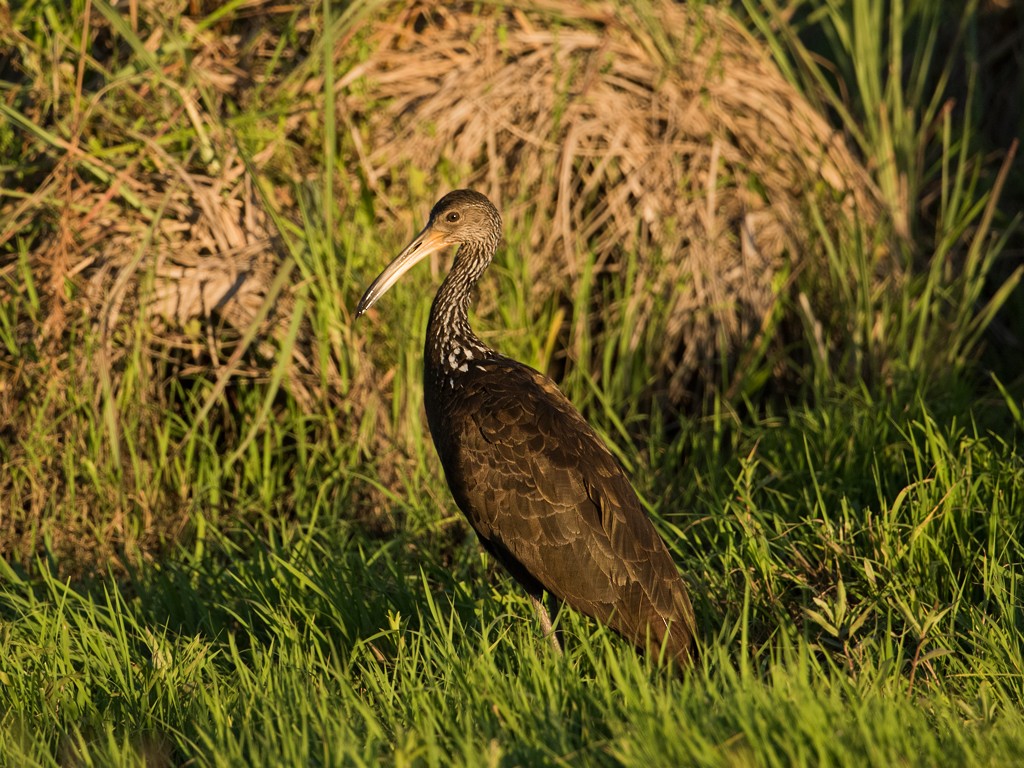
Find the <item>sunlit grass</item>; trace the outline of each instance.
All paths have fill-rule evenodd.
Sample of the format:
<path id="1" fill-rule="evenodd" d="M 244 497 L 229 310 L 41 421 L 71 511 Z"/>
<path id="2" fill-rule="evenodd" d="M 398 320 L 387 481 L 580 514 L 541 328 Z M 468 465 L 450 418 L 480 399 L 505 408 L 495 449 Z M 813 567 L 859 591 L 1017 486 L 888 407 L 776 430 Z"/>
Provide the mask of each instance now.
<path id="1" fill-rule="evenodd" d="M 878 403 L 882 418 L 844 438 L 847 402 L 748 429 L 740 444 L 757 448 L 715 467 L 712 453 L 695 448 L 687 461 L 698 487 L 655 505 L 696 598 L 702 659 L 682 682 L 651 668 L 620 640 L 571 613 L 559 616 L 566 656 L 555 657 L 541 637 L 527 602 L 508 577 L 491 575 L 472 540 L 446 553 L 430 547 L 422 532 L 372 542 L 332 515 L 305 524 L 268 519 L 259 531 L 231 527 L 211 535 L 203 555 L 180 554 L 119 579 L 68 584 L 41 562 L 30 579 L 7 569 L 1 602 L 6 750 L 45 765 L 85 749 L 100 764 L 133 760 L 149 750 L 202 764 L 411 762 L 476 764 L 500 757 L 520 764 L 563 759 L 608 764 L 729 764 L 737 760 L 851 764 L 899 761 L 910 765 L 995 763 L 1021 746 L 1022 656 L 1018 524 L 1024 466 L 1008 447 L 965 430 L 941 428 L 922 410 L 902 429 Z M 864 477 L 840 463 L 833 449 L 877 440 L 881 450 Z M 666 458 L 683 448 L 676 442 L 666 445 Z"/>
<path id="2" fill-rule="evenodd" d="M 625 254 L 619 281 L 585 282 L 568 304 L 530 307 L 523 232 L 510 231 L 484 289 L 502 300 L 475 321 L 483 337 L 504 352 L 543 369 L 565 370 L 563 386 L 626 465 L 689 585 L 698 620 L 699 660 L 682 678 L 669 677 L 608 631 L 566 610 L 556 618 L 566 655 L 551 654 L 521 590 L 484 555 L 451 503 L 421 412 L 422 335 L 437 277 L 426 265 L 397 286 L 371 316 L 352 326 L 351 309 L 364 286 L 402 245 L 405 233 L 378 228 L 373 193 L 345 200 L 351 133 L 326 101 L 319 140 L 323 178 L 293 184 L 298 221 L 277 220 L 296 285 L 277 284 L 265 309 L 289 290 L 344 395 L 363 365 L 381 369 L 384 418 L 398 437 L 386 454 L 369 451 L 381 415 L 342 397 L 304 408 L 289 392 L 282 373 L 298 329 L 289 325 L 263 376 L 250 382 L 214 373 L 172 377 L 158 398 L 152 394 L 146 317 L 119 338 L 118 384 L 75 361 L 96 359 L 97 331 L 86 319 L 69 318 L 63 364 L 48 370 L 17 329 L 45 322 L 27 245 L 50 223 L 38 222 L 5 250 L 0 325 L 0 384 L 29 376 L 26 398 L 7 407 L 19 443 L 0 445 L 0 522 L 24 547 L 0 559 L 0 763 L 14 765 L 862 765 L 1007 765 L 1024 751 L 1024 469 L 1019 381 L 995 380 L 976 369 L 989 324 L 1017 285 L 1019 270 L 994 289 L 988 281 L 1016 224 L 997 208 L 1002 175 L 983 169 L 970 126 L 940 110 L 932 89 L 946 77 L 931 40 L 938 17 L 925 7 L 864 1 L 818 6 L 805 23 L 819 25 L 855 98 L 847 101 L 769 10 L 746 9 L 796 82 L 821 95 L 874 163 L 883 189 L 919 233 L 919 191 L 934 188 L 941 199 L 921 253 L 894 255 L 919 267 L 891 293 L 871 293 L 864 271 L 888 231 L 864 232 L 844 243 L 825 242 L 838 312 L 849 316 L 850 361 L 793 349 L 802 379 L 789 396 L 757 397 L 776 360 L 756 345 L 724 379 L 697 415 L 679 415 L 651 394 L 655 377 L 634 349 L 659 344 L 659 326 L 594 330 L 585 317 L 594 295 L 621 306 L 638 287 L 635 254 Z M 34 42 L 80 46 L 84 7 L 38 2 L 12 13 Z M 291 105 L 267 102 L 231 122 L 239 146 L 255 153 Z M 302 67 L 328 67 L 332 48 L 372 3 L 330 12 L 333 27 Z M 129 35 L 124 72 L 159 77 L 162 61 Z M 780 298 L 778 314 L 803 321 L 808 349 L 818 349 L 814 316 Z M 869 39 L 877 24 L 926 30 L 919 38 Z M 565 328 L 592 368 L 558 357 Z M 227 4 L 201 27 L 212 30 L 245 4 Z M 362 503 L 387 524 L 366 527 L 352 509 Z M 878 78 L 898 65 L 911 67 L 904 86 Z M 19 159 L 5 142 L 5 163 Z"/>

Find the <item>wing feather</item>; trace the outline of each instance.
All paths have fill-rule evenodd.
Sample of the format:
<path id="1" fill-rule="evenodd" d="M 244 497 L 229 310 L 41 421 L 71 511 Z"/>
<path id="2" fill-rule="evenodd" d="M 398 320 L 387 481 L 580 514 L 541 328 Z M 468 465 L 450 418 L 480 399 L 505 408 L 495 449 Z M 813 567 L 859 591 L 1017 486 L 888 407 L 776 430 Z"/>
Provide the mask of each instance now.
<path id="1" fill-rule="evenodd" d="M 677 624 L 673 640 L 686 654 L 693 627 L 692 610 L 674 563 L 613 455 L 549 378 L 509 360 L 496 374 L 494 361 L 471 367 L 471 374 L 462 377 L 458 407 L 447 411 L 434 436 L 454 497 L 485 545 L 521 580 L 524 571 L 542 587 L 574 607 L 606 623 L 639 644 L 648 632 L 659 641 L 666 633 L 665 623 Z"/>

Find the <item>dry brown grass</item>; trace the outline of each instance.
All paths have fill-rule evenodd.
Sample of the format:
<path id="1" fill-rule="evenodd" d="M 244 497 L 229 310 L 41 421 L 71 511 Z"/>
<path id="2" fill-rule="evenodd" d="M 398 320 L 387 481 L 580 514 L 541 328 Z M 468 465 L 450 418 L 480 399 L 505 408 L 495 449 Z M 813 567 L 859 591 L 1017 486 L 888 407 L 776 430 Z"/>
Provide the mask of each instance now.
<path id="1" fill-rule="evenodd" d="M 523 11 L 497 6 L 437 8 L 436 4 L 398 3 L 388 5 L 370 25 L 371 55 L 338 81 L 339 107 L 367 181 L 385 202 L 411 175 L 427 179 L 410 198 L 423 197 L 419 212 L 442 190 L 441 175 L 460 185 L 480 187 L 497 200 L 511 228 L 529 232 L 524 254 L 534 277 L 534 298 L 575 297 L 586 251 L 603 271 L 617 272 L 627 252 L 641 255 L 637 289 L 624 306 L 596 307 L 606 324 L 635 321 L 634 348 L 659 311 L 667 317 L 667 342 L 656 350 L 656 364 L 677 403 L 696 386 L 716 382 L 720 351 L 749 348 L 777 304 L 779 272 L 825 269 L 806 218 L 810 203 L 820 207 L 834 236 L 842 238 L 855 218 L 869 224 L 880 212 L 869 177 L 830 125 L 787 83 L 764 51 L 732 18 L 708 5 L 698 16 L 686 6 L 656 2 L 646 17 L 612 3 L 533 2 Z M 40 214 L 56 219 L 52 237 L 32 251 L 39 283 L 48 289 L 46 336 L 59 339 L 65 317 L 64 280 L 78 283 L 84 311 L 110 338 L 122 323 L 132 325 L 141 313 L 157 322 L 156 345 L 193 351 L 200 365 L 217 367 L 256 316 L 282 257 L 248 175 L 278 149 L 270 145 L 247 167 L 206 107 L 226 96 L 243 103 L 250 83 L 246 59 L 274 49 L 272 33 L 218 35 L 209 30 L 198 37 L 187 71 L 170 65 L 166 80 L 132 95 L 157 132 L 116 137 L 141 143 L 140 156 L 100 160 L 80 146 L 103 119 L 104 93 L 85 96 L 71 75 L 63 87 L 80 91 L 67 102 L 84 112 L 74 141 L 47 150 L 63 156 L 31 197 L 8 210 L 4 240 Z M 135 17 L 148 48 L 158 47 L 169 8 L 132 3 Z M 273 341 L 288 321 L 288 302 L 276 307 L 256 341 L 263 360 L 274 357 Z M 181 158 L 163 149 L 162 134 L 183 126 L 199 137 L 192 155 Z M 297 358 L 296 379 L 316 378 L 308 356 Z M 310 92 L 309 81 L 277 84 L 295 95 Z M 239 375 L 260 375 L 258 368 L 239 368 Z M 270 5 L 253 2 L 253 14 Z"/>
<path id="2" fill-rule="evenodd" d="M 493 197 L 505 214 L 507 228 L 522 232 L 537 303 L 553 295 L 571 304 L 590 257 L 604 275 L 619 275 L 631 253 L 639 259 L 636 290 L 622 302 L 587 306 L 596 326 L 635 323 L 630 345 L 648 356 L 671 400 L 678 405 L 719 381 L 723 349 L 730 360 L 734 389 L 741 384 L 743 353 L 758 344 L 782 296 L 794 300 L 793 274 L 826 270 L 807 213 L 817 210 L 830 237 L 843 238 L 856 222 L 868 226 L 882 213 L 868 175 L 833 129 L 782 76 L 755 39 L 719 10 L 656 2 L 643 17 L 623 4 L 550 0 L 516 6 L 392 2 L 341 38 L 337 60 L 351 62 L 356 40 L 371 52 L 336 81 L 339 124 L 348 130 L 341 150 L 363 176 L 339 197 L 343 205 L 366 184 L 378 195 L 378 217 L 394 218 L 393 199 L 411 203 L 402 218 L 420 217 L 445 186 L 475 186 Z M 19 326 L 20 342 L 39 353 L 2 370 L 0 430 L 12 446 L 25 436 L 24 414 L 47 412 L 56 425 L 73 399 L 64 394 L 94 380 L 95 405 L 129 391 L 141 409 L 162 403 L 169 377 L 265 378 L 279 356 L 300 286 L 252 176 L 267 182 L 274 208 L 295 219 L 295 179 L 316 170 L 323 80 L 305 61 L 318 30 L 312 3 L 288 29 L 300 46 L 282 45 L 276 28 L 295 8 L 250 0 L 228 26 L 196 30 L 192 1 L 127 2 L 123 22 L 138 39 L 138 50 L 95 8 L 83 21 L 81 51 L 61 36 L 44 49 L 12 29 L 0 30 L 26 86 L 33 89 L 17 134 L 28 171 L 8 172 L 3 186 L 21 191 L 0 200 L 0 275 L 5 290 L 21 291 L 18 250 L 25 251 L 40 298 L 40 314 Z M 379 373 L 369 364 L 341 375 L 305 320 L 294 345 L 286 350 L 284 387 L 310 411 L 328 399 L 346 414 L 376 413 L 377 430 L 354 417 L 339 436 L 381 454 L 392 441 Z M 96 539 L 108 545 L 172 534 L 191 507 L 189 492 L 156 501 L 132 495 L 130 482 L 122 499 L 75 497 L 69 519 L 57 522 L 70 542 L 89 529 L 91 507 L 124 509 Z M 282 130 L 245 160 L 225 122 L 229 103 L 261 109 L 253 94 L 259 85 L 265 102 L 295 104 Z M 40 483 L 25 498 L 25 520 L 50 507 L 62 486 Z M 85 437 L 54 431 L 47 473 L 61 476 L 60 457 Z M 193 37 L 189 51 L 167 46 L 170 18 Z M 798 302 L 811 322 L 828 296 L 811 294 Z M 781 373 L 787 344 L 806 337 L 771 334 Z M 643 347 L 651 323 L 665 322 L 665 343 Z M 128 383 L 120 378 L 132 357 L 150 362 Z M 106 69 L 127 60 L 143 62 L 136 76 Z M 398 485 L 399 468 L 377 468 L 388 487 Z M 87 349 L 68 349 L 90 329 L 97 343 Z M 27 457 L 17 453 L 0 491 Z M 9 530 L 0 549 L 12 548 L 22 533 Z M 283 269 L 287 280 L 280 294 L 270 288 Z M 358 344 L 343 328 L 340 344 Z M 485 293 L 484 312 L 497 299 Z"/>
<path id="3" fill-rule="evenodd" d="M 511 7 L 485 4 L 476 14 L 428 3 L 393 3 L 374 27 L 371 56 L 338 83 L 350 124 L 369 127 L 361 162 L 370 185 L 384 197 L 411 176 L 429 178 L 427 198 L 439 193 L 438 168 L 452 184 L 478 187 L 493 197 L 505 214 L 508 227 L 529 231 L 527 257 L 536 301 L 556 293 L 573 299 L 587 250 L 602 271 L 616 272 L 629 252 L 641 255 L 637 289 L 624 305 L 596 307 L 604 322 L 618 327 L 627 317 L 635 323 L 634 349 L 651 321 L 664 311 L 667 343 L 647 351 L 675 403 L 685 402 L 697 389 L 718 383 L 722 349 L 735 356 L 755 343 L 777 304 L 780 272 L 827 272 L 822 249 L 807 219 L 811 205 L 818 207 L 831 237 L 843 238 L 858 224 L 869 228 L 882 212 L 869 176 L 838 134 L 784 78 L 759 43 L 729 15 L 710 4 L 699 11 L 669 2 L 653 2 L 644 16 L 624 4 L 550 0 Z M 811 313 L 828 298 L 813 296 L 803 303 Z"/>
<path id="4" fill-rule="evenodd" d="M 16 334 L 24 353 L 11 365 L 0 359 L 0 437 L 6 442 L 0 481 L 0 550 L 29 558 L 49 536 L 48 549 L 69 561 L 114 562 L 125 552 L 148 551 L 179 534 L 191 510 L 191 489 L 168 488 L 156 497 L 150 493 L 154 467 L 129 461 L 122 445 L 127 423 L 108 421 L 109 465 L 93 468 L 98 475 L 123 472 L 121 479 L 69 478 L 69 467 L 92 454 L 87 446 L 106 406 L 127 400 L 141 430 L 156 428 L 148 415 L 168 406 L 169 377 L 267 378 L 294 303 L 291 290 L 267 297 L 285 256 L 256 190 L 251 170 L 265 159 L 259 154 L 247 166 L 217 112 L 227 100 L 242 101 L 251 84 L 245 64 L 273 53 L 274 37 L 269 30 L 245 34 L 197 33 L 192 50 L 166 54 L 167 18 L 178 18 L 186 33 L 195 28 L 194 20 L 180 15 L 189 3 L 129 3 L 124 20 L 159 67 L 135 76 L 107 69 L 135 54 L 97 10 L 81 18 L 84 46 L 77 48 L 57 29 L 49 46 L 41 46 L 9 26 L 0 30 L 9 53 L 7 78 L 19 77 L 32 97 L 19 103 L 23 167 L 6 170 L 0 207 L 0 302 L 37 293 L 38 310 L 22 316 Z M 309 396 L 305 382 L 320 375 L 302 349 L 293 349 L 288 387 L 300 397 Z M 252 10 L 274 11 L 270 2 L 251 2 Z M 19 250 L 25 254 L 32 279 L 26 282 Z M 175 134 L 194 138 L 184 150 Z"/>
<path id="5" fill-rule="evenodd" d="M 90 491 L 103 485 L 79 480 L 75 494 L 67 494 L 68 453 L 88 457 L 88 430 L 97 418 L 77 411 L 83 407 L 101 414 L 104 404 L 129 399 L 143 429 L 154 427 L 149 416 L 167 404 L 167 375 L 266 377 L 276 354 L 274 339 L 288 313 L 290 295 L 278 297 L 249 355 L 237 345 L 257 317 L 280 262 L 273 247 L 265 214 L 253 198 L 244 165 L 235 158 L 217 178 L 186 170 L 166 154 L 152 154 L 163 167 L 143 173 L 137 168 L 110 187 L 78 174 L 71 163 L 59 163 L 31 202 L 53 218 L 52 233 L 32 254 L 32 267 L 41 295 L 41 324 L 27 319 L 22 329 L 24 345 L 39 350 L 34 359 L 26 355 L 15 370 L 4 370 L 4 388 L 0 395 L 0 420 L 11 429 L 5 438 L 32 456 L 15 449 L 0 481 L 0 492 L 7 498 L 17 474 L 35 474 L 40 482 L 21 486 L 20 510 L 5 509 L 0 550 L 16 549 L 26 558 L 40 542 L 22 539 L 21 521 L 46 520 L 45 510 L 64 510 L 48 522 L 54 554 L 73 562 L 85 551 L 87 559 L 110 563 L 124 550 L 151 549 L 162 539 L 178 535 L 190 509 L 189 491 L 153 499 L 136 491 L 149 486 L 153 468 L 123 461 L 124 481 L 107 486 L 124 491 L 96 498 Z M 6 285 L 18 284 L 16 260 L 0 266 Z M 28 416 L 53 422 L 48 438 Z M 119 432 L 130 427 L 122 423 L 106 439 L 120 444 Z M 94 514 L 99 509 L 123 511 L 111 516 Z M 121 195 L 130 195 L 137 205 L 126 206 Z M 140 354 L 148 362 L 140 368 L 134 360 Z"/>

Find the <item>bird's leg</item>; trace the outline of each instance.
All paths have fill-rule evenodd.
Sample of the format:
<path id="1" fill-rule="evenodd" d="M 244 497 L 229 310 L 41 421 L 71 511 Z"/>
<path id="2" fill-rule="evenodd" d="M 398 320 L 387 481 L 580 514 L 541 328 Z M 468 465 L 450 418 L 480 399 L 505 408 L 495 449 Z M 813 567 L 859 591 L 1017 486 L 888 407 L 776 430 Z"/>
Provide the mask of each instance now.
<path id="1" fill-rule="evenodd" d="M 543 635 L 549 639 L 556 654 L 562 656 L 562 650 L 557 637 L 554 632 L 551 619 L 548 612 L 540 598 L 531 594 L 529 597 L 539 619 Z"/>

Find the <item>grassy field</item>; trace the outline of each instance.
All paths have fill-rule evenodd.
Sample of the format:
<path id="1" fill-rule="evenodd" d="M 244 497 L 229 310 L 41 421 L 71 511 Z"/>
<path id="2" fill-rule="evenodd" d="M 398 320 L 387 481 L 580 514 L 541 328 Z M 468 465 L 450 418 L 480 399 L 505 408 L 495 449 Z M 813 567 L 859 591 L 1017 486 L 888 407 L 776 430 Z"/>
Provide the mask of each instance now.
<path id="1" fill-rule="evenodd" d="M 1015 765 L 1024 753 L 1024 503 L 1021 253 L 1022 166 L 1009 147 L 1024 126 L 1019 112 L 994 125 L 985 46 L 1000 4 L 964 3 L 954 28 L 941 2 L 740 3 L 733 9 L 787 76 L 850 140 L 877 185 L 886 215 L 842 241 L 818 231 L 822 274 L 803 277 L 838 284 L 829 343 L 793 292 L 770 329 L 790 356 L 777 382 L 763 360 L 740 392 L 714 387 L 688 410 L 659 398 L 659 375 L 639 358 L 623 366 L 633 328 L 600 328 L 556 301 L 532 306 L 520 252 L 530 247 L 526 230 L 513 228 L 482 292 L 481 336 L 509 355 L 563 373 L 562 387 L 614 446 L 678 563 L 697 612 L 700 661 L 683 679 L 668 677 L 613 634 L 567 610 L 558 615 L 565 656 L 551 654 L 524 594 L 480 549 L 448 495 L 420 409 L 421 335 L 437 275 L 425 266 L 394 289 L 367 320 L 349 324 L 356 299 L 455 172 L 384 188 L 360 166 L 366 134 L 337 108 L 332 87 L 369 55 L 367 29 L 383 12 L 378 4 L 188 3 L 163 16 L 142 2 L 28 0 L 0 10 L 5 57 L 0 74 L 0 603 L 0 765 L 707 765 Z M 168 346 L 153 319 L 116 301 L 117 277 L 91 299 L 83 255 L 120 243 L 131 269 L 157 280 L 146 266 L 178 204 L 167 178 L 200 167 L 212 178 L 235 167 L 262 195 L 287 260 L 268 282 L 251 326 L 235 328 L 234 346 L 212 349 L 217 329 L 194 320 Z M 612 305 L 634 288 L 633 252 L 616 283 L 583 280 L 577 297 L 604 292 Z M 842 279 L 871 272 L 878 243 L 890 243 L 898 280 Z M 592 364 L 562 359 L 557 349 L 567 336 Z M 300 378 L 288 366 L 298 352 L 318 364 Z M 640 334 L 641 346 L 658 345 L 660 318 Z M 114 332 L 87 307 L 100 306 L 119 319 Z M 272 334 L 259 322 L 287 306 Z"/>

